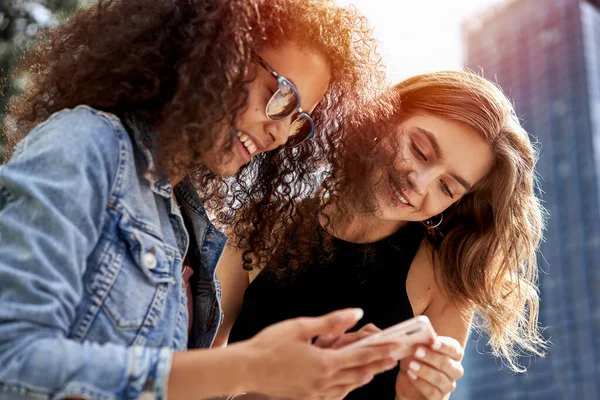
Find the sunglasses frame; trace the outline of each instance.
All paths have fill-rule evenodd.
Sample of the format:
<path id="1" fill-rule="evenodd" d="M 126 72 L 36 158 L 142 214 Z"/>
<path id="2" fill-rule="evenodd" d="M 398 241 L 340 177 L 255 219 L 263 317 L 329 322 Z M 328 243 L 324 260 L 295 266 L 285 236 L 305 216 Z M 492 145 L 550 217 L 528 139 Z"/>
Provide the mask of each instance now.
<path id="1" fill-rule="evenodd" d="M 309 134 L 299 142 L 293 145 L 285 145 L 285 147 L 292 148 L 297 146 L 307 140 L 311 140 L 315 135 L 315 125 L 313 120 L 301 107 L 300 95 L 294 84 L 288 79 L 278 73 L 263 59 L 259 56 L 255 55 L 254 60 L 278 81 L 278 88 L 269 100 L 265 108 L 265 115 L 271 120 L 276 121 L 285 118 L 294 112 L 288 114 L 279 119 L 275 119 L 269 116 L 268 109 L 271 102 L 278 92 L 286 88 L 289 88 L 294 91 L 297 99 L 296 107 L 294 111 L 299 113 L 290 126 L 301 118 L 307 119 L 311 126 L 311 130 Z"/>

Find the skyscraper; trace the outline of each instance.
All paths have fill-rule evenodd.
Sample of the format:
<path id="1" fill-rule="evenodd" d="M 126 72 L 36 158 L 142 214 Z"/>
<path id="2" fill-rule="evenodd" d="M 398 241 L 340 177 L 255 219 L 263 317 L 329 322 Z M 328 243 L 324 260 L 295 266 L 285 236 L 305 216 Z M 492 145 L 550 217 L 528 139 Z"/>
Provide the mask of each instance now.
<path id="1" fill-rule="evenodd" d="M 464 65 L 497 82 L 514 101 L 517 112 L 525 127 L 540 144 L 541 149 L 538 170 L 541 179 L 542 197 L 549 212 L 548 227 L 539 260 L 544 273 L 540 274 L 541 290 L 540 323 L 547 328 L 545 334 L 553 344 L 546 358 L 522 359 L 528 367 L 527 375 L 513 375 L 497 360 L 485 355 L 485 338 L 474 344 L 479 337 L 473 333 L 467 346 L 465 362 L 466 377 L 459 383 L 460 389 L 454 399 L 503 399 L 600 400 L 600 70 L 600 0 L 511 0 L 468 20 L 463 26 Z"/>

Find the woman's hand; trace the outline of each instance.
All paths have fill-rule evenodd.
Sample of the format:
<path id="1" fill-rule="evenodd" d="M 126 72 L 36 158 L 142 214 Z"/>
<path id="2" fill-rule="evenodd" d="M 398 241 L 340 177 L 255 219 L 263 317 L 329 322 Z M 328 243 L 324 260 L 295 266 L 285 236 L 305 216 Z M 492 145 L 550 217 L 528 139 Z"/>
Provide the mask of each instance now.
<path id="1" fill-rule="evenodd" d="M 355 310 L 345 310 L 314 318 L 299 318 L 279 323 L 265 329 L 245 343 L 252 362 L 248 369 L 249 378 L 254 384 L 250 391 L 288 399 L 314 399 L 325 400 L 342 399 L 349 392 L 369 382 L 377 374 L 395 367 L 396 363 L 391 356 L 397 349 L 395 343 L 354 349 L 323 348 L 311 343 L 313 338 L 330 334 L 330 337 L 340 335 L 355 324 L 363 315 Z"/>
<path id="2" fill-rule="evenodd" d="M 463 355 L 463 350 L 458 341 L 450 337 L 438 336 L 430 346 L 417 346 L 411 358 L 401 361 L 402 367 L 396 382 L 396 390 L 397 398 L 409 400 L 438 400 L 445 399 L 456 387 L 456 381 L 462 377 L 464 372 L 461 362 Z"/>

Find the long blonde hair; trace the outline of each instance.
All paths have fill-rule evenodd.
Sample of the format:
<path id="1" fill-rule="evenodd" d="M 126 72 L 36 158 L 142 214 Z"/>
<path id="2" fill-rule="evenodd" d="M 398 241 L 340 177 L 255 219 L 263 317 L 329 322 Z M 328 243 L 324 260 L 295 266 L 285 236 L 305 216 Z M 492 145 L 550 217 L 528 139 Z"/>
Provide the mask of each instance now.
<path id="1" fill-rule="evenodd" d="M 538 328 L 539 305 L 537 252 L 542 238 L 545 212 L 535 192 L 537 184 L 535 166 L 537 155 L 528 134 L 521 125 L 511 102 L 495 84 L 473 73 L 449 71 L 419 75 L 406 80 L 394 87 L 392 91 L 396 106 L 394 114 L 403 119 L 424 112 L 467 124 L 477 131 L 489 144 L 494 156 L 493 166 L 487 175 L 467 194 L 443 213 L 443 223 L 430 239 L 434 245 L 436 260 L 435 267 L 436 277 L 449 296 L 471 302 L 478 316 L 475 320 L 475 327 L 487 333 L 493 354 L 504 358 L 511 369 L 518 372 L 525 371 L 516 358 L 524 353 L 542 355 L 547 345 Z"/>
<path id="2" fill-rule="evenodd" d="M 335 128 L 340 139 L 328 153 L 328 170 L 324 172 L 321 189 L 314 200 L 308 201 L 291 219 L 295 229 L 289 229 L 280 242 L 280 254 L 272 257 L 264 269 L 282 278 L 295 276 L 312 256 L 314 247 L 318 246 L 321 259 L 328 259 L 334 255 L 330 236 L 319 237 L 316 227 L 315 208 L 325 216 L 327 206 L 337 206 L 340 215 L 349 211 L 341 198 L 352 199 L 352 206 L 368 212 L 372 206 L 368 200 L 372 193 L 371 183 L 364 179 L 376 165 L 387 165 L 393 161 L 398 150 L 385 136 L 396 135 L 398 124 L 415 115 L 425 113 L 470 125 L 489 143 L 494 159 L 490 172 L 456 203 L 443 212 L 443 223 L 427 239 L 433 244 L 435 279 L 449 298 L 473 306 L 463 316 L 470 319 L 472 308 L 476 313 L 474 327 L 487 334 L 493 354 L 503 358 L 512 370 L 520 372 L 525 370 L 518 362 L 518 356 L 528 354 L 543 355 L 547 345 L 538 328 L 538 312 L 539 308 L 537 252 L 542 238 L 545 212 L 535 192 L 536 182 L 534 169 L 537 155 L 528 134 L 521 125 L 510 101 L 495 84 L 477 75 L 466 72 L 451 71 L 425 74 L 405 80 L 388 91 L 359 115 L 348 115 L 343 124 Z"/>

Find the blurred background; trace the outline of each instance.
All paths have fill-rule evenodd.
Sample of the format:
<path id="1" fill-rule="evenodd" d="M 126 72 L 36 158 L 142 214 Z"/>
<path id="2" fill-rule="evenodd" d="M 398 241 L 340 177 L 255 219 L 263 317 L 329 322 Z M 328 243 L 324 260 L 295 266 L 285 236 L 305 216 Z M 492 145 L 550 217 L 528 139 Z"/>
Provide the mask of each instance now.
<path id="1" fill-rule="evenodd" d="M 499 399 L 600 400 L 600 59 L 600 0 L 337 0 L 342 4 L 353 4 L 368 17 L 379 40 L 390 83 L 395 83 L 414 74 L 439 70 L 468 68 L 498 83 L 514 101 L 518 114 L 534 141 L 539 142 L 541 150 L 538 168 L 544 204 L 549 212 L 548 226 L 539 259 L 543 271 L 540 276 L 541 306 L 540 321 L 553 345 L 545 358 L 527 358 L 520 361 L 529 368 L 526 374 L 513 374 L 499 361 L 489 356 L 485 338 L 473 332 L 468 342 L 464 364 L 466 372 L 452 400 Z M 77 8 L 91 4 L 94 0 L 0 0 L 0 78 L 5 84 L 0 95 L 0 120 L 8 97 L 23 88 L 24 77 L 9 80 L 7 72 L 26 47 L 32 45 L 39 30 L 59 25 Z"/>
<path id="2" fill-rule="evenodd" d="M 353 3 L 364 12 L 374 26 L 388 70 L 388 79 L 393 83 L 416 73 L 447 69 L 468 68 L 499 84 L 513 100 L 518 114 L 534 141 L 539 142 L 541 150 L 537 168 L 542 190 L 541 196 L 550 215 L 539 260 L 542 271 L 540 278 L 541 304 L 540 321 L 553 345 L 546 357 L 522 359 L 521 363 L 529 368 L 526 374 L 513 374 L 500 361 L 490 357 L 485 338 L 473 332 L 468 341 L 464 363 L 466 375 L 458 384 L 453 400 L 504 400 L 509 399 L 600 400 L 600 77 L 600 0 L 430 0 L 410 1 L 344 0 L 345 4 Z"/>

